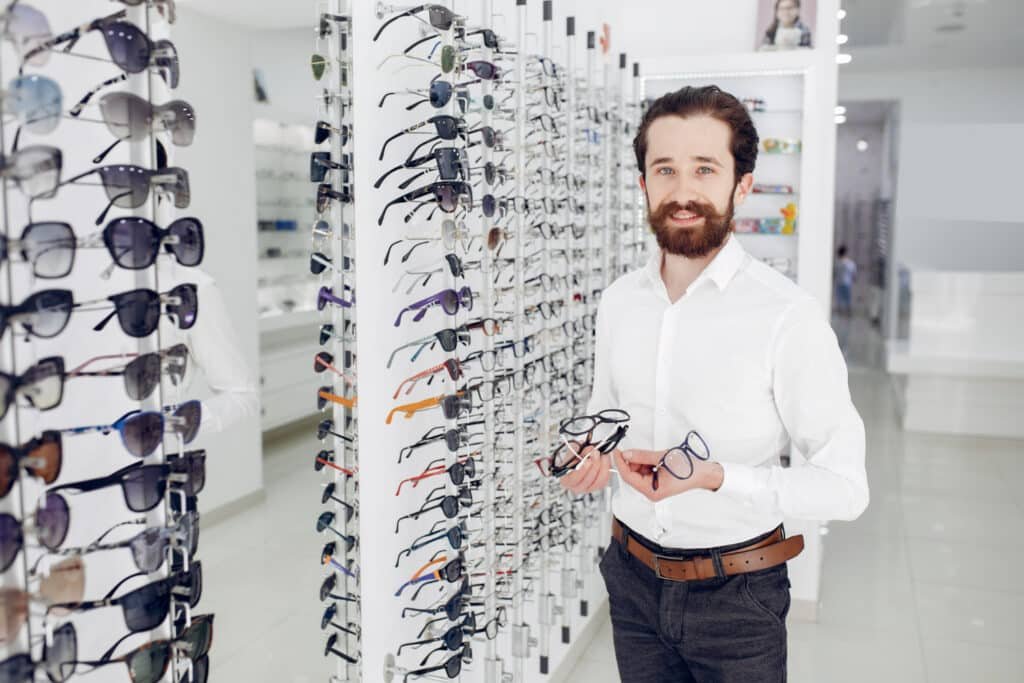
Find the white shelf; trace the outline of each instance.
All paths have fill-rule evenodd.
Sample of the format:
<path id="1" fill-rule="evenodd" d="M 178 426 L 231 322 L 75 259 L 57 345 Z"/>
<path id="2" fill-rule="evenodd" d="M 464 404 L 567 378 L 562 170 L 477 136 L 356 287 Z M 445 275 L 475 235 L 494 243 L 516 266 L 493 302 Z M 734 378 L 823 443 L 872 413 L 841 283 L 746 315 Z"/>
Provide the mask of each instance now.
<path id="1" fill-rule="evenodd" d="M 313 329 L 319 317 L 319 311 L 311 309 L 260 316 L 259 325 L 260 334 L 271 333 L 303 326 L 309 329 Z"/>
<path id="2" fill-rule="evenodd" d="M 925 354 L 912 352 L 909 340 L 895 340 L 887 342 L 887 371 L 893 374 L 924 374 L 960 377 L 985 377 L 1009 380 L 1024 380 L 1024 355 L 1017 358 L 1007 357 L 1003 358 L 947 354 Z"/>

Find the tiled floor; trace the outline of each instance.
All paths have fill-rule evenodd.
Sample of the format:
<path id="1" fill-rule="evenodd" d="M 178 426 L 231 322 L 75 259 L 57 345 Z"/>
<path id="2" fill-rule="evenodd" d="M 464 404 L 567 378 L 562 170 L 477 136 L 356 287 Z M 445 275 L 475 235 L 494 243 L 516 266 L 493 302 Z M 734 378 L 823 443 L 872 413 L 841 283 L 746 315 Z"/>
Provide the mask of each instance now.
<path id="1" fill-rule="evenodd" d="M 852 523 L 833 523 L 827 536 L 819 623 L 790 625 L 790 681 L 811 683 L 855 681 L 999 682 L 1024 680 L 1024 584 L 1016 574 L 1024 564 L 1024 509 L 1019 491 L 1024 475 L 1024 443 L 1013 441 L 906 434 L 899 427 L 889 380 L 881 370 L 881 347 L 874 332 L 858 322 L 835 324 L 851 365 L 850 382 L 855 401 L 867 425 L 868 467 L 873 502 L 862 518 Z M 288 586 L 315 586 L 321 570 L 309 552 L 318 548 L 312 521 L 318 508 L 316 475 L 304 465 L 312 448 L 307 432 L 266 444 L 267 498 L 257 509 L 202 530 L 206 588 L 203 606 L 217 613 L 218 631 L 212 681 L 327 682 L 327 663 L 294 654 L 315 649 L 322 643 L 316 599 L 295 594 Z M 617 681 L 609 624 L 598 633 L 569 680 L 608 683 Z"/>

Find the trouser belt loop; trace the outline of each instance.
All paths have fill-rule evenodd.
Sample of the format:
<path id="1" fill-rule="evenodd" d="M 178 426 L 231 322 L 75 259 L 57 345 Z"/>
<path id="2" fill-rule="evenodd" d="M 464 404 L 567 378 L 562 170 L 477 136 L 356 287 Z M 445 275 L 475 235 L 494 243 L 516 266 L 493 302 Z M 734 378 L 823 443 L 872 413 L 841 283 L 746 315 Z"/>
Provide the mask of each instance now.
<path id="1" fill-rule="evenodd" d="M 715 573 L 715 578 L 725 578 L 726 576 L 723 563 L 722 564 L 721 552 L 717 549 L 711 549 L 710 553 Z"/>
<path id="2" fill-rule="evenodd" d="M 619 527 L 620 534 L 618 539 L 623 548 L 626 549 L 627 547 L 629 532 L 625 525 L 620 522 Z"/>

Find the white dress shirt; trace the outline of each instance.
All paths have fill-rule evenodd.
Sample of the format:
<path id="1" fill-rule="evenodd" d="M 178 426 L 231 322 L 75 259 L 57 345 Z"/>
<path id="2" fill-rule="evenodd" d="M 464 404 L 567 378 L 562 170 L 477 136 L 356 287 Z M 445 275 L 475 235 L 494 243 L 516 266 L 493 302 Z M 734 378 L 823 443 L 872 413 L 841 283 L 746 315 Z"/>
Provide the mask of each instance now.
<path id="1" fill-rule="evenodd" d="M 602 295 L 597 314 L 594 383 L 588 408 L 591 413 L 608 408 L 622 408 L 631 415 L 630 428 L 620 448 L 665 450 L 682 442 L 690 430 L 696 430 L 707 442 L 712 459 L 724 467 L 724 483 L 718 491 L 694 490 L 654 503 L 621 480 L 613 497 L 613 514 L 632 529 L 664 547 L 701 548 L 738 543 L 774 529 L 785 518 L 853 520 L 868 506 L 864 425 L 850 398 L 846 366 L 833 331 L 816 301 L 783 275 L 748 255 L 736 237 L 731 235 L 721 250 L 673 305 L 660 275 L 662 252 L 655 253 L 645 268 L 620 277 Z M 780 456 L 791 446 L 807 460 L 787 468 L 780 467 Z"/>

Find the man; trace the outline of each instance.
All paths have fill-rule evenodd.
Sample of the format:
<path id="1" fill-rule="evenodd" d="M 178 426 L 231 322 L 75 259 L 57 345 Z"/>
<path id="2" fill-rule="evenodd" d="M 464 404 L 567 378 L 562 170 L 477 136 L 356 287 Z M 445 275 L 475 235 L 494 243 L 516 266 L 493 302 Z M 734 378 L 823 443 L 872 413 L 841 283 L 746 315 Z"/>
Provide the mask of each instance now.
<path id="1" fill-rule="evenodd" d="M 837 251 L 836 276 L 836 308 L 839 313 L 848 316 L 852 315 L 852 290 L 857 274 L 857 265 L 848 255 L 847 245 L 840 245 Z"/>
<path id="2" fill-rule="evenodd" d="M 634 145 L 651 226 L 660 248 L 645 268 L 621 277 L 602 294 L 596 325 L 595 374 L 589 412 L 616 407 L 630 413 L 629 450 L 602 455 L 592 450 L 577 469 L 560 480 L 573 493 L 595 492 L 608 484 L 612 463 L 623 481 L 613 497 L 613 538 L 600 563 L 608 591 L 618 667 L 623 683 L 701 681 L 754 683 L 785 680 L 789 584 L 785 562 L 803 549 L 801 536 L 786 539 L 780 525 L 784 517 L 853 520 L 868 504 L 864 426 L 849 397 L 846 366 L 819 303 L 785 277 L 747 254 L 732 232 L 733 211 L 751 191 L 759 138 L 746 110 L 733 96 L 711 87 L 683 89 L 656 100 L 643 117 Z M 806 464 L 782 469 L 779 456 L 791 446 L 806 458 Z M 664 453 L 685 440 L 692 456 L 676 451 L 672 468 L 660 466 Z"/>

